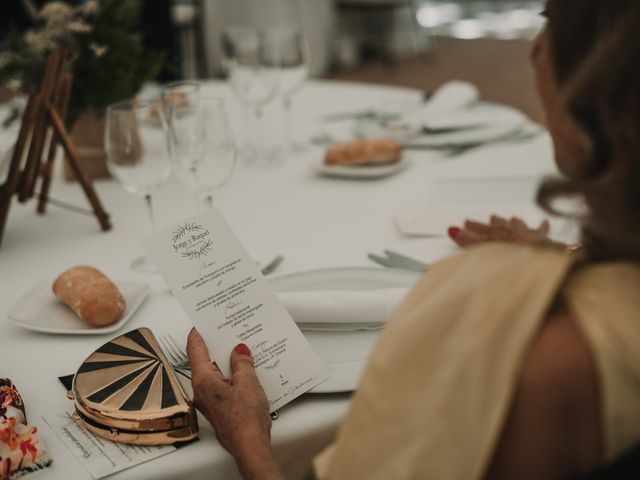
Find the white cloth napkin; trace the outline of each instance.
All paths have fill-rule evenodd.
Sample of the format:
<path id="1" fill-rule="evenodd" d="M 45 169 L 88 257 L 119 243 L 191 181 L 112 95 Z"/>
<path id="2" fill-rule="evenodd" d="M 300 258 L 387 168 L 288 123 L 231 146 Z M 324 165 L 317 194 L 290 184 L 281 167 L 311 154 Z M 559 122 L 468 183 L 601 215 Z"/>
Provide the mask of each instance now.
<path id="1" fill-rule="evenodd" d="M 360 291 L 312 291 L 278 292 L 278 296 L 294 320 L 302 330 L 321 331 L 341 331 L 372 330 L 384 327 L 393 312 L 407 294 L 407 288 L 389 288 Z"/>
<path id="2" fill-rule="evenodd" d="M 458 125 L 451 125 L 450 123 L 445 125 L 439 124 L 435 127 L 429 123 L 443 115 L 461 111 L 477 102 L 479 98 L 479 92 L 477 88 L 470 83 L 456 80 L 453 80 L 438 88 L 433 95 L 420 109 L 406 114 L 396 120 L 389 122 L 388 127 L 392 129 L 396 128 L 408 135 L 421 133 L 423 127 L 430 128 L 445 128 L 458 127 Z"/>

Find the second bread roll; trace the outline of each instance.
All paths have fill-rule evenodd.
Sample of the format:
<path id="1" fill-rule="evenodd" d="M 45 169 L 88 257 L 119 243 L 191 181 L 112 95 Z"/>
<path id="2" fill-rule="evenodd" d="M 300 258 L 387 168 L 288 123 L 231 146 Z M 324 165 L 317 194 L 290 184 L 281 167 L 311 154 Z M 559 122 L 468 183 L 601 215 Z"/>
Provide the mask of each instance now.
<path id="1" fill-rule="evenodd" d="M 68 306 L 83 320 L 95 327 L 105 326 L 115 322 L 121 318 L 125 310 L 126 302 L 113 282 L 99 270 L 89 266 L 76 266 L 62 273 L 53 283 L 53 292 L 60 300 Z"/>
<path id="2" fill-rule="evenodd" d="M 327 165 L 356 165 L 391 164 L 399 162 L 402 157 L 402 147 L 395 140 L 381 138 L 383 139 L 363 139 L 331 146 L 325 153 L 324 162 Z"/>

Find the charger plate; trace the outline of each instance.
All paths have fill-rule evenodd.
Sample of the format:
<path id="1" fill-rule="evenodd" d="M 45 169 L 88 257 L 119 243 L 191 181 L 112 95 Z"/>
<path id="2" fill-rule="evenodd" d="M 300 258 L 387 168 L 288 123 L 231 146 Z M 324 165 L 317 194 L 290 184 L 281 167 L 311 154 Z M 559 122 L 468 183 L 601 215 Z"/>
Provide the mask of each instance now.
<path id="1" fill-rule="evenodd" d="M 302 332 L 321 359 L 331 375 L 329 379 L 310 390 L 310 393 L 328 393 L 349 392 L 355 390 L 367 360 L 382 330 L 369 331 L 328 332 L 304 331 Z M 269 279 L 273 288 L 278 292 L 295 291 L 350 290 L 354 291 L 371 290 L 413 286 L 420 277 L 420 273 L 391 268 L 348 267 L 344 268 L 321 269 L 282 275 Z"/>

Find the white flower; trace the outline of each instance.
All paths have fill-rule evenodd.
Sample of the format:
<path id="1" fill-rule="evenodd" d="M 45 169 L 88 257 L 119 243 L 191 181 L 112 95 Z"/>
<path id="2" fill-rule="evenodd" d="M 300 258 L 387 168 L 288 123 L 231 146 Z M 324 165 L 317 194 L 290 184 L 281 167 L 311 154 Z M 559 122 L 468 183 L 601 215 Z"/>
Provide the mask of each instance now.
<path id="1" fill-rule="evenodd" d="M 91 32 L 92 28 L 89 24 L 81 20 L 75 20 L 73 21 L 68 23 L 67 27 L 69 31 L 77 33 L 86 33 Z"/>
<path id="2" fill-rule="evenodd" d="M 53 39 L 45 32 L 39 32 L 31 30 L 26 33 L 24 37 L 25 41 L 34 51 L 39 52 L 43 52 L 55 48 L 56 44 Z"/>
<path id="3" fill-rule="evenodd" d="M 5 84 L 6 88 L 15 93 L 17 93 L 21 90 L 22 84 L 20 80 L 15 78 L 10 80 Z"/>
<path id="4" fill-rule="evenodd" d="M 9 64 L 13 61 L 13 54 L 10 52 L 4 51 L 6 52 L 0 52 L 0 68 L 3 68 Z"/>
<path id="5" fill-rule="evenodd" d="M 73 9 L 67 4 L 63 2 L 50 2 L 43 7 L 40 12 L 40 17 L 48 24 L 53 24 L 66 22 L 73 14 Z"/>
<path id="6" fill-rule="evenodd" d="M 99 5 L 97 1 L 95 0 L 87 0 L 80 8 L 83 14 L 88 15 L 90 15 L 95 14 L 99 12 Z"/>
<path id="7" fill-rule="evenodd" d="M 104 45 L 100 45 L 94 42 L 90 43 L 89 47 L 93 52 L 96 57 L 99 58 L 101 57 L 108 52 L 108 47 Z"/>

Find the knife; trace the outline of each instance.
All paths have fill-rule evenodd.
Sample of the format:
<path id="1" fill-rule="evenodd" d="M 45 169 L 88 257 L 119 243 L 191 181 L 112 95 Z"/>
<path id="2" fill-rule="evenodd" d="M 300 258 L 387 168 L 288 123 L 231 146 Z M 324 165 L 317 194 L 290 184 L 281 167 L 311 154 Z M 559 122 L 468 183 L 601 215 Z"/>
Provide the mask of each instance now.
<path id="1" fill-rule="evenodd" d="M 392 262 L 392 261 L 385 257 L 380 256 L 375 254 L 369 253 L 367 256 L 369 259 L 377 263 L 386 267 L 393 268 L 398 268 L 395 263 Z"/>
<path id="2" fill-rule="evenodd" d="M 402 265 L 406 268 L 420 272 L 423 272 L 427 270 L 428 266 L 426 263 L 391 250 L 386 249 L 388 250 L 384 250 L 385 255 L 393 262 L 398 265 Z"/>
<path id="3" fill-rule="evenodd" d="M 415 261 L 411 262 L 403 261 L 401 262 L 395 259 L 369 253 L 368 258 L 377 263 L 390 268 L 395 268 L 408 270 L 421 273 L 425 272 L 426 266 L 420 262 Z"/>

